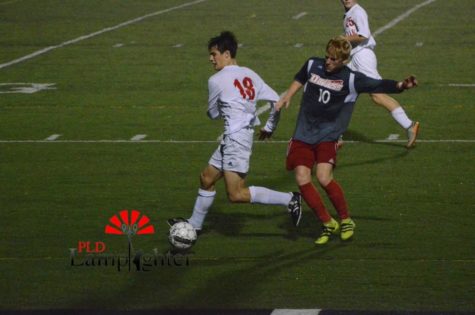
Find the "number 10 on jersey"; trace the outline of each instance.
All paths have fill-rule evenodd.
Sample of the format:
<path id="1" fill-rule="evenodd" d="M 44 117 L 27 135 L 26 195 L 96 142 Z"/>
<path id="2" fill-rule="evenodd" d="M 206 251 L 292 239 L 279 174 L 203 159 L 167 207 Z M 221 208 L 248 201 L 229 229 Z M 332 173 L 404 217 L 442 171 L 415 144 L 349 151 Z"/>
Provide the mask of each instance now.
<path id="1" fill-rule="evenodd" d="M 234 80 L 234 85 L 239 91 L 241 95 L 244 99 L 253 100 L 254 100 L 255 96 L 255 91 L 252 80 L 248 77 L 245 77 L 241 82 L 237 79 Z"/>

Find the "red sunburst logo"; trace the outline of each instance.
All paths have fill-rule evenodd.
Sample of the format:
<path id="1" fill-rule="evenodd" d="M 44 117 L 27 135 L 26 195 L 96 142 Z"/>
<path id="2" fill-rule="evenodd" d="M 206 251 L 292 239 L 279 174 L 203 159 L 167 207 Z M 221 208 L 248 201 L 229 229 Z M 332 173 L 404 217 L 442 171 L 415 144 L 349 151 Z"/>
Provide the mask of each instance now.
<path id="1" fill-rule="evenodd" d="M 125 235 L 130 236 L 137 234 L 137 235 L 148 234 L 154 234 L 155 232 L 153 225 L 149 224 L 150 220 L 147 216 L 142 214 L 137 210 L 131 210 L 130 212 L 127 210 L 122 210 L 117 214 L 113 216 L 109 219 L 110 225 L 109 224 L 105 226 L 105 234 Z"/>

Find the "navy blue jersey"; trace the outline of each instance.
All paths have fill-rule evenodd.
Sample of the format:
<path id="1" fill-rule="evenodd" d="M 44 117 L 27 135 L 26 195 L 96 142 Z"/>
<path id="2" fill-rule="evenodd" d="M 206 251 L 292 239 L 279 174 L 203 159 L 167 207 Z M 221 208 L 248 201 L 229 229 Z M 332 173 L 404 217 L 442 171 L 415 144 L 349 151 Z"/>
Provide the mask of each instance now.
<path id="1" fill-rule="evenodd" d="M 295 76 L 295 80 L 304 85 L 304 90 L 301 102 L 301 105 L 293 138 L 309 144 L 314 144 L 326 141 L 335 141 L 347 130 L 353 110 L 356 101 L 359 93 L 399 93 L 402 91 L 397 88 L 397 81 L 391 80 L 379 80 L 368 77 L 361 73 L 352 71 L 346 66 L 339 71 L 331 74 L 325 72 L 325 60 L 321 58 L 310 58 Z"/>

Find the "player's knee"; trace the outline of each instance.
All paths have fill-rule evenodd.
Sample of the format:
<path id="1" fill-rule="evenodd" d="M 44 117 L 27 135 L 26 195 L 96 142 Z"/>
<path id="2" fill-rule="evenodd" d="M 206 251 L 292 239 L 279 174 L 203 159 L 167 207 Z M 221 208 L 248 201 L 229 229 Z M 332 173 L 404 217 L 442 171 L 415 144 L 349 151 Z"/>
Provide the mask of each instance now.
<path id="1" fill-rule="evenodd" d="M 201 188 L 207 190 L 211 189 L 214 185 L 214 179 L 206 174 L 206 172 L 202 172 L 200 175 L 200 184 Z"/>
<path id="2" fill-rule="evenodd" d="M 332 180 L 333 179 L 331 175 L 332 174 L 326 174 L 320 173 L 318 174 L 317 175 L 317 179 L 319 183 L 322 187 L 326 187 Z"/>
<path id="3" fill-rule="evenodd" d="M 296 169 L 295 174 L 296 185 L 301 186 L 308 184 L 310 181 L 311 183 L 311 175 L 310 171 Z"/>

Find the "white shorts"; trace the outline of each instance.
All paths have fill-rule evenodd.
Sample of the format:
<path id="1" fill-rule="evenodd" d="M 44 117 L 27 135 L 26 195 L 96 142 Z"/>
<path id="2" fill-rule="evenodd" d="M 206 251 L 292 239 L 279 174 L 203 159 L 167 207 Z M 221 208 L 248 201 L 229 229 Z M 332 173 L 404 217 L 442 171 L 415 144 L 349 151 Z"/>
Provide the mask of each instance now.
<path id="1" fill-rule="evenodd" d="M 373 50 L 368 48 L 363 48 L 351 56 L 351 60 L 348 66 L 351 70 L 355 71 L 360 72 L 371 78 L 378 79 L 382 79 L 377 69 L 377 58 Z"/>
<path id="2" fill-rule="evenodd" d="M 245 174 L 249 171 L 250 159 L 252 149 L 254 129 L 250 128 L 246 128 L 229 135 L 224 135 L 220 144 L 211 157 L 208 163 L 221 171 L 232 171 Z"/>

